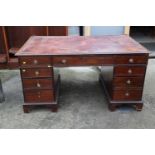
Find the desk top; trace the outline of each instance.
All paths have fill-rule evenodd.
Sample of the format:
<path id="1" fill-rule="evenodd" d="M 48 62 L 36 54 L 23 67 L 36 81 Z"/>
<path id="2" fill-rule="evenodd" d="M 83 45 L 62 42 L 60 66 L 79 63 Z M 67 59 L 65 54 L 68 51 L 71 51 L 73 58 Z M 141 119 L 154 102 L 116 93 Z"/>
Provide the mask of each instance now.
<path id="1" fill-rule="evenodd" d="M 115 36 L 96 36 L 98 37 L 90 36 L 64 36 L 60 37 L 60 36 L 55 37 L 51 36 L 33 36 L 29 38 L 27 42 L 23 45 L 16 55 L 18 56 L 45 55 L 82 55 L 111 54 L 132 54 L 149 53 L 148 50 L 131 38 L 129 36 L 125 35 L 119 35 Z"/>

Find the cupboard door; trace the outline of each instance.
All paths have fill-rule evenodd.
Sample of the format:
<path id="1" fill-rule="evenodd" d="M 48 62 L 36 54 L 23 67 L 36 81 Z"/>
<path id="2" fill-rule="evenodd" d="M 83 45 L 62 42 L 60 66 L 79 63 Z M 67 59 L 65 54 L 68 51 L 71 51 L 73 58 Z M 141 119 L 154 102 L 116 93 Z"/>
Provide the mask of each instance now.
<path id="1" fill-rule="evenodd" d="M 48 29 L 48 35 L 51 36 L 67 36 L 68 34 L 68 27 L 66 26 L 49 26 Z"/>
<path id="2" fill-rule="evenodd" d="M 20 48 L 25 42 L 29 37 L 35 35 L 46 36 L 47 33 L 46 26 L 6 26 L 5 29 L 6 29 L 6 33 L 8 40 L 9 48 L 16 47 L 16 48 Z"/>
<path id="3" fill-rule="evenodd" d="M 5 53 L 6 52 L 4 38 L 2 28 L 2 26 L 0 26 L 0 54 Z"/>

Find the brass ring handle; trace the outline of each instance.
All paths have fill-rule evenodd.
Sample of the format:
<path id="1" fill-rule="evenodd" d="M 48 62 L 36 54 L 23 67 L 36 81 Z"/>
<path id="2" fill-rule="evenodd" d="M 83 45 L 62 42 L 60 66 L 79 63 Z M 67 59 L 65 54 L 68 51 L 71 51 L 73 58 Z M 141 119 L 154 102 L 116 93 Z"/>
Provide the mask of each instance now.
<path id="1" fill-rule="evenodd" d="M 26 62 L 24 61 L 21 63 L 26 64 Z"/>
<path id="2" fill-rule="evenodd" d="M 133 57 L 132 59 L 131 57 L 129 60 L 130 63 L 133 63 L 134 61 Z"/>
<path id="3" fill-rule="evenodd" d="M 127 92 L 125 94 L 125 96 L 129 97 L 127 96 L 131 95 Z"/>
<path id="4" fill-rule="evenodd" d="M 39 71 L 35 71 L 35 74 L 36 76 L 39 75 Z"/>
<path id="5" fill-rule="evenodd" d="M 22 72 L 26 72 L 25 68 L 24 70 L 23 68 Z"/>
<path id="6" fill-rule="evenodd" d="M 131 80 L 127 80 L 126 82 L 127 84 L 131 84 Z"/>
<path id="7" fill-rule="evenodd" d="M 37 84 L 38 89 L 39 88 L 41 87 L 41 86 L 39 82 Z"/>
<path id="8" fill-rule="evenodd" d="M 34 60 L 34 64 L 38 64 L 38 61 L 36 60 Z"/>
<path id="9" fill-rule="evenodd" d="M 130 68 L 128 71 L 129 74 L 132 74 L 132 70 Z"/>
<path id="10" fill-rule="evenodd" d="M 60 61 L 64 64 L 67 62 L 66 59 L 62 59 L 64 60 Z"/>

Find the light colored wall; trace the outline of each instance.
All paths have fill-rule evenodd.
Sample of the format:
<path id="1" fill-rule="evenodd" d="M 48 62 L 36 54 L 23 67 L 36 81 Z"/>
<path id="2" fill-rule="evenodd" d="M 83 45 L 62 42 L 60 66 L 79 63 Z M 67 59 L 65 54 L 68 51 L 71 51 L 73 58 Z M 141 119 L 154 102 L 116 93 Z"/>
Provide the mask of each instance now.
<path id="1" fill-rule="evenodd" d="M 79 34 L 79 26 L 68 26 L 68 35 L 70 36 L 75 35 L 73 36 L 78 36 Z"/>
<path id="2" fill-rule="evenodd" d="M 109 35 L 119 35 L 124 34 L 125 28 L 124 26 L 91 26 L 90 29 L 90 35 L 94 36 Z"/>

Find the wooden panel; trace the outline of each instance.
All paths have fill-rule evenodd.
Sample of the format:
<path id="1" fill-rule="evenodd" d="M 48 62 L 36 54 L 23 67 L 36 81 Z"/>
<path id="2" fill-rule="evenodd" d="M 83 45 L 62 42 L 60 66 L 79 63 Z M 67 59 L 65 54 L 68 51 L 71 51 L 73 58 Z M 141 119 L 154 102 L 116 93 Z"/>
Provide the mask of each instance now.
<path id="1" fill-rule="evenodd" d="M 145 75 L 145 71 L 146 67 L 144 66 L 116 66 L 114 69 L 114 75 L 119 76 L 144 76 Z"/>
<path id="2" fill-rule="evenodd" d="M 47 79 L 49 78 L 39 79 L 40 78 L 36 79 L 25 79 L 21 80 L 23 81 L 23 88 L 26 89 L 52 89 L 53 87 L 52 79 L 51 78 Z"/>
<path id="3" fill-rule="evenodd" d="M 113 57 L 111 56 L 54 56 L 53 59 L 53 64 L 56 66 L 79 66 L 82 65 L 80 66 L 84 65 L 83 66 L 87 65 L 85 66 L 90 65 L 96 65 L 109 64 L 113 64 Z"/>
<path id="4" fill-rule="evenodd" d="M 51 36 L 67 36 L 68 34 L 68 27 L 66 26 L 49 26 L 48 29 L 48 35 Z"/>
<path id="5" fill-rule="evenodd" d="M 113 92 L 113 98 L 111 99 L 118 101 L 124 101 L 122 100 L 126 101 L 130 101 L 128 100 L 132 101 L 132 100 L 136 101 L 141 100 L 142 96 L 142 90 L 117 90 Z"/>
<path id="6" fill-rule="evenodd" d="M 27 90 L 29 91 L 24 91 L 24 94 L 25 102 L 31 103 L 42 102 L 50 102 L 54 101 L 54 94 L 52 90 Z"/>
<path id="7" fill-rule="evenodd" d="M 44 26 L 7 26 L 5 27 L 8 40 L 9 48 L 14 47 L 20 48 L 30 36 L 37 35 L 46 36 L 46 27 Z"/>
<path id="8" fill-rule="evenodd" d="M 29 66 L 33 67 L 38 66 L 47 66 L 51 64 L 52 60 L 50 57 L 36 56 L 38 57 L 20 57 L 19 62 L 20 62 L 20 66 L 24 67 Z"/>
<path id="9" fill-rule="evenodd" d="M 146 64 L 148 59 L 148 56 L 146 55 L 141 55 L 137 56 L 133 55 L 123 55 L 119 56 L 116 56 L 115 59 L 115 63 L 118 64 Z"/>
<path id="10" fill-rule="evenodd" d="M 3 53 L 5 53 L 6 52 L 4 39 L 2 30 L 2 26 L 0 26 L 0 54 Z"/>
<path id="11" fill-rule="evenodd" d="M 27 78 L 34 77 L 36 78 L 41 77 L 52 77 L 53 73 L 52 75 L 52 71 L 51 68 L 30 68 L 32 69 L 28 68 L 30 69 L 21 69 L 21 74 L 23 78 Z"/>
<path id="12" fill-rule="evenodd" d="M 114 77 L 113 84 L 114 87 L 124 88 L 129 87 L 143 87 L 144 77 Z"/>

